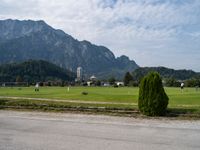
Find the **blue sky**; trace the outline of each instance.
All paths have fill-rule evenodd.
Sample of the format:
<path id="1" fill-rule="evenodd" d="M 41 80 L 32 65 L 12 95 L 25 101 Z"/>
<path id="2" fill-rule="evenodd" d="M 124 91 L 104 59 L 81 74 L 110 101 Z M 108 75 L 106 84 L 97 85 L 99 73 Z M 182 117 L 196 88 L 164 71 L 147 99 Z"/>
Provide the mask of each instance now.
<path id="1" fill-rule="evenodd" d="M 164 66 L 177 69 L 192 69 L 196 71 L 200 71 L 200 0 L 75 0 L 28 0 L 0 0 L 0 19 L 5 19 L 9 18 L 18 19 L 23 19 L 44 20 L 53 27 L 62 29 L 67 33 L 80 40 L 84 40 L 85 39 L 99 45 L 104 45 L 113 51 L 116 56 L 124 54 L 135 60 L 140 66 Z"/>

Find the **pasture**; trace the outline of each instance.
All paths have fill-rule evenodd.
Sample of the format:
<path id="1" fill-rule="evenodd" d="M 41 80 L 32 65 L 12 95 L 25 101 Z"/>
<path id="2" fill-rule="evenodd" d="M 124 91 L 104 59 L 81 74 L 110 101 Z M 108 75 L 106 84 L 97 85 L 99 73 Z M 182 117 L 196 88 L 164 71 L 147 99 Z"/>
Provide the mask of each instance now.
<path id="1" fill-rule="evenodd" d="M 118 104 L 123 103 L 129 104 L 137 106 L 137 102 L 139 90 L 139 88 L 135 87 L 121 87 L 117 88 L 109 87 L 70 87 L 69 92 L 67 87 L 41 87 L 39 92 L 35 92 L 34 87 L 24 87 L 20 88 L 14 87 L 1 87 L 0 90 L 0 97 L 4 96 L 7 97 L 12 97 L 35 98 L 45 98 L 50 100 L 48 101 L 55 100 L 62 100 L 63 103 L 66 100 L 77 101 L 77 100 L 81 102 L 92 102 L 96 103 L 101 102 L 106 102 Z M 169 97 L 169 103 L 168 107 L 171 108 L 191 108 L 200 109 L 200 91 L 196 91 L 195 88 L 186 88 L 182 91 L 178 88 L 165 88 L 166 93 Z M 89 94 L 87 95 L 83 95 L 82 92 L 86 92 Z"/>

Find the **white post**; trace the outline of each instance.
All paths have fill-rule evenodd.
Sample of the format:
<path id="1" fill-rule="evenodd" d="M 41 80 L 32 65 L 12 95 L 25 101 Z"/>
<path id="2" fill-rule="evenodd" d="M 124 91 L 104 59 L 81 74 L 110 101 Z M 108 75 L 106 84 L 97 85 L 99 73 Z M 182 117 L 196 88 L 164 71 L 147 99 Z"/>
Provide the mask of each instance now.
<path id="1" fill-rule="evenodd" d="M 68 86 L 68 93 L 70 89 Z"/>

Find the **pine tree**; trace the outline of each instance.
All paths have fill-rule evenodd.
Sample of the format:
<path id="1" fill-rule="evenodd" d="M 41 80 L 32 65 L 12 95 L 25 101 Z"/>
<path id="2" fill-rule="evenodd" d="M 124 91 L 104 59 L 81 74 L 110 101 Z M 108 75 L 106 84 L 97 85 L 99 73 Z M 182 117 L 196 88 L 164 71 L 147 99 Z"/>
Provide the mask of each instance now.
<path id="1" fill-rule="evenodd" d="M 140 84 L 139 94 L 139 98 L 138 103 L 139 109 L 144 115 L 153 116 L 160 116 L 165 115 L 167 106 L 168 104 L 168 97 L 165 92 L 163 87 L 162 82 L 160 75 L 156 72 L 150 72 L 148 75 L 143 78 Z"/>

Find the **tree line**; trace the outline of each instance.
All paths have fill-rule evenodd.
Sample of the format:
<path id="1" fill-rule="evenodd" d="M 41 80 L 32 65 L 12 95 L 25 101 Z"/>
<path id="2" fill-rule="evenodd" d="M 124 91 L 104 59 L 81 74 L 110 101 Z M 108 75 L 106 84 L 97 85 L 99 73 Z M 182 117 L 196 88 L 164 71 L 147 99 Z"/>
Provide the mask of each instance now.
<path id="1" fill-rule="evenodd" d="M 32 83 L 36 82 L 55 81 L 59 80 L 64 81 L 73 81 L 75 78 L 75 74 L 69 71 L 59 67 L 55 65 L 45 61 L 41 60 L 35 61 L 37 60 L 31 60 L 21 63 L 16 63 L 1 65 L 0 68 L 0 82 L 25 82 Z"/>
<path id="2" fill-rule="evenodd" d="M 138 69 L 133 72 L 132 73 L 128 72 L 124 75 L 124 79 L 123 79 L 125 87 L 126 86 L 139 86 L 140 83 L 144 76 L 146 76 L 149 72 L 153 72 L 157 70 L 159 71 L 158 73 L 160 74 L 162 78 L 162 82 L 164 86 L 171 87 L 180 87 L 180 85 L 183 81 L 184 82 L 186 87 L 193 87 L 200 86 L 200 74 L 189 70 L 190 71 L 184 70 L 180 70 L 178 71 L 170 69 L 159 67 L 157 69 L 153 68 L 156 70 L 152 70 L 152 68 L 146 69 L 148 68 L 142 68 Z"/>

